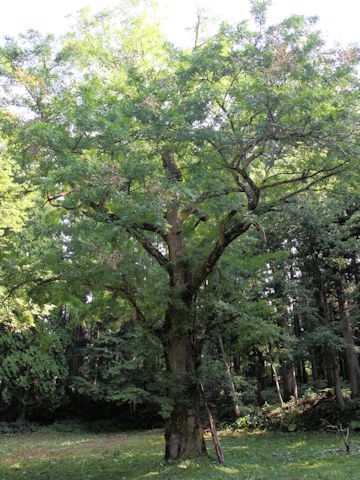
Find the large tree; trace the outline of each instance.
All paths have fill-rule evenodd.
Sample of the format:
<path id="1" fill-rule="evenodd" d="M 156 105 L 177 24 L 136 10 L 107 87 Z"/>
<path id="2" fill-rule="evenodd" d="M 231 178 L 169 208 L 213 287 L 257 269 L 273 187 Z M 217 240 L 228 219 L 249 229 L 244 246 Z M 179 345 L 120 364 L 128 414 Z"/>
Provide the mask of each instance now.
<path id="1" fill-rule="evenodd" d="M 49 204 L 61 212 L 56 218 L 64 232 L 68 262 L 58 269 L 53 279 L 79 281 L 90 289 L 106 289 L 127 300 L 138 323 L 158 337 L 162 343 L 170 381 L 168 394 L 173 407 L 165 428 L 166 458 L 173 459 L 200 454 L 203 450 L 198 371 L 205 328 L 197 322 L 196 297 L 225 250 L 253 226 L 264 236 L 260 216 L 271 214 L 295 196 L 331 181 L 346 168 L 356 156 L 355 136 L 358 125 L 356 67 L 359 53 L 355 49 L 327 51 L 313 27 L 313 20 L 294 16 L 275 26 L 265 28 L 263 2 L 254 2 L 254 13 L 259 26 L 252 32 L 246 23 L 221 26 L 218 33 L 193 49 L 179 49 L 167 43 L 144 16 L 106 14 L 95 17 L 82 16 L 75 30 L 60 41 L 31 32 L 16 40 L 8 39 L 1 50 L 3 87 L 7 93 L 4 107 L 9 113 L 3 121 L 3 135 L 7 136 L 8 154 L 16 158 L 44 193 Z"/>

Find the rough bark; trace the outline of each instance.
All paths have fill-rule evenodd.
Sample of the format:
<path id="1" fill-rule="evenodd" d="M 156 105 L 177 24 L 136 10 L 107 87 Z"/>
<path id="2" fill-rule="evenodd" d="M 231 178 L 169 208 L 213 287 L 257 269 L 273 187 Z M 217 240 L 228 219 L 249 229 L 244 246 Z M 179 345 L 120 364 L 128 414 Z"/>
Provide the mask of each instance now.
<path id="1" fill-rule="evenodd" d="M 77 325 L 73 331 L 73 349 L 70 366 L 70 371 L 72 376 L 79 375 L 79 369 L 83 366 L 84 360 L 84 348 L 87 342 L 86 339 L 86 329 L 84 325 Z"/>
<path id="2" fill-rule="evenodd" d="M 298 391 L 296 375 L 295 368 L 293 362 L 283 362 L 282 367 L 282 373 L 283 393 L 284 393 L 283 397 L 284 401 L 289 401 L 292 397 L 296 400 L 298 400 Z"/>
<path id="3" fill-rule="evenodd" d="M 359 362 L 355 350 L 354 338 L 351 324 L 348 317 L 348 306 L 342 280 L 339 280 L 336 287 L 337 296 L 339 311 L 339 315 L 343 331 L 343 337 L 346 345 L 345 350 L 345 356 L 351 391 L 351 397 L 355 398 L 359 396 L 359 379 L 360 373 Z"/>
<path id="4" fill-rule="evenodd" d="M 199 386 L 197 378 L 197 370 L 200 363 L 200 349 L 192 341 L 191 336 L 185 334 L 181 334 L 177 336 L 172 336 L 171 340 L 165 347 L 165 355 L 167 370 L 171 377 L 171 385 L 169 393 L 174 405 L 170 418 L 166 421 L 165 430 L 165 458 L 168 460 L 177 460 L 181 458 L 198 456 L 205 452 L 203 437 L 203 431 L 200 414 L 200 404 L 201 400 L 199 390 Z"/>
<path id="5" fill-rule="evenodd" d="M 195 340 L 194 329 L 192 322 L 192 307 L 194 292 L 192 288 L 191 276 L 187 260 L 186 245 L 182 230 L 182 221 L 179 215 L 178 205 L 174 201 L 170 203 L 166 218 L 169 225 L 169 229 L 165 238 L 168 249 L 170 264 L 169 274 L 170 284 L 170 294 L 169 305 L 165 317 L 163 341 L 167 371 L 170 381 L 169 395 L 173 403 L 173 408 L 165 426 L 165 459 L 170 460 L 177 460 L 188 457 L 194 457 L 205 453 L 205 445 L 200 414 L 201 400 L 197 373 L 201 360 L 201 344 Z M 168 179 L 173 182 L 181 181 L 182 176 L 171 153 L 164 152 L 163 157 L 163 165 Z"/>

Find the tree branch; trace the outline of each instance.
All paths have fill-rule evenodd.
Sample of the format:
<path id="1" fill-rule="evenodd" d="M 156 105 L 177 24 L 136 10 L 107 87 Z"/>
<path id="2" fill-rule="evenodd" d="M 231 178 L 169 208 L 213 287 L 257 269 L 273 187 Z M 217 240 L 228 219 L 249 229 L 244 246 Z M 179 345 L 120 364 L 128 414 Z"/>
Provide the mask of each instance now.
<path id="1" fill-rule="evenodd" d="M 239 187 L 235 188 L 230 188 L 218 191 L 210 191 L 204 192 L 194 201 L 193 205 L 186 208 L 180 213 L 181 217 L 183 220 L 193 213 L 197 210 L 196 206 L 199 205 L 205 201 L 212 198 L 229 195 L 227 194 L 232 193 L 240 193 L 244 191 L 242 188 Z"/>
<path id="2" fill-rule="evenodd" d="M 142 312 L 136 301 L 132 295 L 130 291 L 129 285 L 119 286 L 114 287 L 110 285 L 97 285 L 91 282 L 85 283 L 89 286 L 94 286 L 98 288 L 103 288 L 111 292 L 119 294 L 129 302 L 135 312 L 137 321 L 142 325 L 146 323 L 145 315 Z"/>
<path id="3" fill-rule="evenodd" d="M 42 278 L 36 277 L 24 280 L 15 285 L 12 286 L 5 297 L 3 301 L 4 302 L 17 290 L 23 286 L 27 285 L 25 284 L 33 283 L 37 286 L 42 286 L 55 282 L 55 281 L 64 280 L 64 277 L 61 275 L 57 275 L 52 277 L 46 278 Z"/>
<path id="4" fill-rule="evenodd" d="M 348 162 L 343 162 L 343 163 L 334 167 L 328 169 L 324 169 L 318 170 L 310 174 L 310 171 L 304 171 L 300 176 L 290 179 L 288 179 L 261 186 L 259 189 L 261 191 L 266 189 L 273 188 L 283 185 L 294 183 L 302 181 L 302 182 L 315 177 L 316 176 L 326 172 L 334 172 L 336 171 L 346 164 Z M 264 182 L 267 180 L 266 178 Z"/>
<path id="5" fill-rule="evenodd" d="M 128 233 L 133 234 L 134 236 L 148 253 L 157 261 L 160 266 L 166 268 L 164 269 L 169 269 L 170 264 L 169 260 L 159 251 L 147 237 L 135 229 L 130 228 L 127 229 Z"/>
<path id="6" fill-rule="evenodd" d="M 267 205 L 261 206 L 254 211 L 257 215 L 260 215 L 270 211 L 277 206 L 287 202 L 289 200 L 299 194 L 310 190 L 312 186 L 313 186 L 335 175 L 337 173 L 332 171 L 326 175 L 324 175 L 320 178 L 314 180 L 304 187 L 296 190 L 290 193 Z"/>
<path id="7" fill-rule="evenodd" d="M 205 280 L 226 248 L 230 243 L 248 230 L 252 224 L 251 222 L 238 222 L 226 232 L 224 232 L 224 228 L 220 228 L 220 234 L 218 239 L 212 249 L 210 253 L 200 267 L 194 272 L 193 277 L 192 286 L 194 293 L 198 289 Z M 230 213 L 227 217 L 230 218 Z"/>

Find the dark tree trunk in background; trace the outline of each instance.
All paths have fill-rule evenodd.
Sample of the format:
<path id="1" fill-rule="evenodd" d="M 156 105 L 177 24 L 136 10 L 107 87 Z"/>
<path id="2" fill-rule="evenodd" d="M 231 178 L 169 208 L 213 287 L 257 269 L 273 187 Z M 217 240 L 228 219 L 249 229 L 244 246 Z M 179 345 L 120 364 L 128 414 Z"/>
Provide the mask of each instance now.
<path id="1" fill-rule="evenodd" d="M 283 394 L 284 401 L 289 401 L 293 397 L 296 401 L 298 398 L 298 390 L 296 376 L 295 367 L 293 363 L 289 361 L 282 363 L 282 372 Z"/>
<path id="2" fill-rule="evenodd" d="M 305 361 L 303 360 L 299 360 L 296 365 L 296 378 L 298 379 L 298 383 L 299 389 L 301 392 L 302 385 L 306 384 L 308 380 L 308 374 L 307 376 Z"/>
<path id="3" fill-rule="evenodd" d="M 91 364 L 90 366 L 92 379 L 91 380 L 92 384 L 95 386 L 97 383 L 99 364 L 99 356 L 95 355 L 92 359 Z M 96 342 L 97 342 L 100 336 L 100 331 L 98 326 L 95 326 L 95 327 L 91 335 L 91 341 L 92 341 L 91 345 L 92 347 L 96 346 Z"/>
<path id="4" fill-rule="evenodd" d="M 336 399 L 340 410 L 345 410 L 345 402 L 342 394 L 341 385 L 341 381 L 337 356 L 333 356 L 332 352 L 328 352 L 327 359 L 327 367 L 326 365 L 328 383 L 329 387 L 333 387 Z"/>
<path id="5" fill-rule="evenodd" d="M 296 366 L 296 377 L 298 380 L 299 385 L 300 389 L 303 384 L 307 382 L 307 377 L 304 360 L 300 359 L 297 359 L 295 364 Z M 301 322 L 301 318 L 296 312 L 293 316 L 294 326 L 294 333 L 299 342 L 301 342 L 302 332 L 303 332 Z M 298 388 L 295 389 L 298 390 Z"/>
<path id="6" fill-rule="evenodd" d="M 332 345 L 323 347 L 326 374 L 329 387 L 333 387 L 338 405 L 341 410 L 345 410 L 345 402 L 342 394 L 341 385 L 341 381 L 338 362 L 338 354 Z M 328 302 L 327 294 L 327 290 L 323 280 L 322 274 L 320 270 L 314 270 L 315 294 L 314 299 L 318 309 L 318 315 L 324 325 L 330 327 L 333 319 L 332 310 Z"/>
<path id="7" fill-rule="evenodd" d="M 76 376 L 79 375 L 79 371 L 84 363 L 84 348 L 87 344 L 86 333 L 86 327 L 83 325 L 77 325 L 73 331 L 73 343 L 70 370 L 72 376 Z"/>
<path id="8" fill-rule="evenodd" d="M 259 350 L 257 350 L 255 358 L 255 369 L 257 382 L 256 383 L 256 395 L 259 406 L 263 406 L 265 403 L 265 401 L 262 395 L 262 391 L 264 387 L 265 371 L 265 361 L 262 352 Z"/>
<path id="9" fill-rule="evenodd" d="M 316 350 L 314 348 L 311 355 L 311 368 L 313 381 L 315 385 L 317 385 L 319 380 L 318 366 L 318 362 Z"/>
<path id="10" fill-rule="evenodd" d="M 238 375 L 240 374 L 240 369 L 241 365 L 240 360 L 240 355 L 239 357 L 238 355 L 233 357 L 233 365 L 235 373 Z"/>
<path id="11" fill-rule="evenodd" d="M 360 371 L 358 358 L 355 349 L 354 338 L 351 324 L 348 317 L 348 305 L 342 280 L 341 279 L 337 282 L 336 289 L 339 311 L 339 315 L 342 326 L 343 336 L 345 343 L 345 355 L 347 370 L 351 391 L 351 397 L 355 398 L 359 396 L 359 379 Z"/>

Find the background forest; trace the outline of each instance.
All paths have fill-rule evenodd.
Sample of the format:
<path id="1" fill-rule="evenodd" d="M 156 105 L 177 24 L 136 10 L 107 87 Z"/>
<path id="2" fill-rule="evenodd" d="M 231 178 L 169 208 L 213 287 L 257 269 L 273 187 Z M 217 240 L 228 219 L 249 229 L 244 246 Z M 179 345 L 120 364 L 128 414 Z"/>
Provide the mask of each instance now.
<path id="1" fill-rule="evenodd" d="M 206 398 L 218 422 L 236 427 L 266 427 L 284 430 L 319 427 L 322 419 L 351 422 L 354 428 L 360 427 L 360 286 L 360 209 L 358 48 L 328 49 L 317 32 L 315 20 L 294 16 L 273 27 L 266 24 L 266 2 L 253 2 L 253 24 L 221 25 L 216 36 L 204 37 L 200 15 L 192 49 L 179 49 L 166 41 L 153 23 L 135 9 L 80 17 L 76 28 L 63 37 L 43 36 L 34 31 L 4 41 L 0 52 L 1 96 L 0 134 L 0 415 L 5 431 L 14 420 L 48 423 L 70 420 L 87 423 L 92 429 L 145 428 L 166 425 L 166 457 L 175 459 L 201 449 L 201 424 L 206 423 L 198 385 L 203 384 Z"/>

